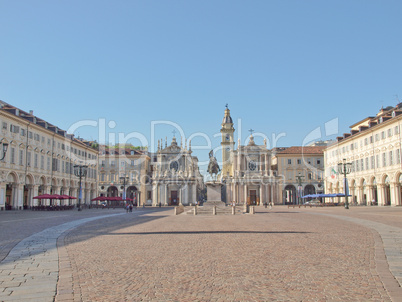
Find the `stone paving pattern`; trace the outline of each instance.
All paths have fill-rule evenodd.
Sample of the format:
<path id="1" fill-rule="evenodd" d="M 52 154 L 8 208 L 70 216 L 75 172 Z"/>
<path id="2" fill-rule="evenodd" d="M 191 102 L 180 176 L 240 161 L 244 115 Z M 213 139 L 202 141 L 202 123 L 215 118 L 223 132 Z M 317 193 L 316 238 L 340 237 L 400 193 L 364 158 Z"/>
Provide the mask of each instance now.
<path id="1" fill-rule="evenodd" d="M 149 221 L 115 230 L 116 221 L 110 219 L 91 223 L 68 234 L 65 241 L 68 254 L 72 264 L 72 278 L 74 285 L 78 286 L 82 301 L 392 301 L 376 269 L 375 252 L 375 240 L 371 230 L 358 224 L 320 215 L 305 215 L 320 209 L 286 209 L 282 207 L 276 207 L 271 211 L 259 208 L 256 215 L 216 216 L 195 216 L 188 215 L 168 216 L 164 213 L 155 212 L 148 215 Z M 125 219 L 140 219 L 127 215 Z"/>
<path id="2" fill-rule="evenodd" d="M 14 239 L 8 234 L 0 233 L 0 246 L 4 254 L 8 254 L 0 264 L 0 301 L 94 301 L 402 301 L 401 288 L 397 281 L 402 273 L 402 232 L 402 208 L 388 208 L 353 207 L 348 211 L 342 208 L 291 208 L 275 206 L 272 210 L 258 207 L 255 215 L 196 216 L 182 214 L 174 217 L 172 208 L 138 210 L 131 213 L 114 216 L 100 217 L 110 213 L 99 210 L 73 212 L 40 214 L 27 211 L 14 216 L 0 213 L 0 225 L 9 227 L 11 232 L 19 235 Z M 29 277 L 38 272 L 39 267 L 42 276 Z M 9 243 L 18 242 L 12 250 Z"/>

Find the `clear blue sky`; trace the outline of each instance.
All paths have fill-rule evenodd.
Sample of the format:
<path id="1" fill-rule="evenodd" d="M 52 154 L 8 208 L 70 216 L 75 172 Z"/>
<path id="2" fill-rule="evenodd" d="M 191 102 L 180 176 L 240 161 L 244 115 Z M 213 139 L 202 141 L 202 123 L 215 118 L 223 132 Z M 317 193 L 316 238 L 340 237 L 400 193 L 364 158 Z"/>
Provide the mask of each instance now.
<path id="1" fill-rule="evenodd" d="M 323 140 L 347 132 L 350 125 L 370 115 L 375 115 L 382 106 L 397 105 L 396 94 L 402 100 L 402 1 L 341 0 L 213 1 L 89 1 L 8 1 L 0 0 L 0 99 L 24 110 L 34 110 L 34 114 L 64 129 L 68 129 L 80 121 L 105 119 L 117 125 L 108 132 L 142 135 L 151 146 L 151 121 L 167 120 L 178 124 L 187 136 L 200 132 L 211 138 L 213 148 L 219 146 L 220 139 L 212 136 L 219 132 L 226 102 L 229 104 L 237 133 L 239 129 L 236 119 L 241 118 L 242 144 L 246 138 L 247 130 L 251 128 L 271 139 L 272 135 L 287 134 L 279 139 L 275 146 L 302 145 L 305 137 L 313 130 L 334 119 L 339 119 L 339 133 L 329 132 L 329 137 L 322 135 Z M 75 130 L 81 137 L 99 140 L 98 128 L 87 126 Z M 172 127 L 158 125 L 156 129 L 156 138 L 172 137 Z M 193 152 L 202 160 L 208 159 L 208 149 Z M 192 144 L 202 144 L 206 141 L 197 137 Z M 140 139 L 131 139 L 132 144 L 140 144 Z"/>

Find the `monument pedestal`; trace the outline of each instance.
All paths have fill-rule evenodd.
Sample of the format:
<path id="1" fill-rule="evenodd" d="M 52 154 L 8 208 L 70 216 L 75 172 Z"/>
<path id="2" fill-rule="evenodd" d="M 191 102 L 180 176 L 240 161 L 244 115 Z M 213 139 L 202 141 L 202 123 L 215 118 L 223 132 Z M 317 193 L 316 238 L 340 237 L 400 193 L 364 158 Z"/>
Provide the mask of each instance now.
<path id="1" fill-rule="evenodd" d="M 207 200 L 206 205 L 212 205 L 221 206 L 226 204 L 222 202 L 222 197 L 221 192 L 223 184 L 220 182 L 214 181 L 210 181 L 206 183 L 207 191 Z"/>

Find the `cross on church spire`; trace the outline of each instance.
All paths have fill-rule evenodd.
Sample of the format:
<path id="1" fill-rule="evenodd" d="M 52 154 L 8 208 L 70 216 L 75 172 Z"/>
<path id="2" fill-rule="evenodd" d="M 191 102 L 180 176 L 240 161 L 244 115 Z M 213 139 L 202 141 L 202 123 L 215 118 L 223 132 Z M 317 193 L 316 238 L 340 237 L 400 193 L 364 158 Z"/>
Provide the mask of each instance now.
<path id="1" fill-rule="evenodd" d="M 227 110 L 228 108 L 228 104 L 227 102 L 225 106 L 226 108 Z"/>
<path id="2" fill-rule="evenodd" d="M 173 130 L 172 133 L 173 133 L 173 137 L 175 137 L 176 130 Z"/>
<path id="3" fill-rule="evenodd" d="M 252 129 L 247 130 L 250 132 L 250 135 L 254 134 L 252 133 L 256 131 Z"/>

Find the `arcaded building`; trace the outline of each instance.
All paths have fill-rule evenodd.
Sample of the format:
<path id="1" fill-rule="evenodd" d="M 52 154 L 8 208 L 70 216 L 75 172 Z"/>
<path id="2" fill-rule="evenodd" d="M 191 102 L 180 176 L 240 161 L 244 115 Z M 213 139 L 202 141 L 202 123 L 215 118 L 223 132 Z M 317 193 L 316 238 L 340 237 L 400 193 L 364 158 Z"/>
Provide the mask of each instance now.
<path id="1" fill-rule="evenodd" d="M 151 204 L 152 196 L 152 186 L 151 182 L 152 172 L 151 160 L 154 156 L 144 148 L 123 145 L 111 146 L 101 145 L 99 149 L 99 192 L 100 196 L 115 197 L 124 197 L 124 190 L 126 193 L 125 197 L 133 200 L 135 204 L 142 205 Z"/>
<path id="2" fill-rule="evenodd" d="M 274 173 L 283 179 L 281 190 L 282 204 L 298 204 L 304 202 L 300 197 L 311 194 L 317 194 L 324 193 L 324 151 L 327 146 L 297 146 L 278 148 L 274 148 L 272 151 L 272 169 Z"/>
<path id="3" fill-rule="evenodd" d="M 344 161 L 351 164 L 351 172 L 347 175 L 349 190 L 351 196 L 352 204 L 388 206 L 398 206 L 402 205 L 402 171 L 401 148 L 402 139 L 401 134 L 402 108 L 402 103 L 400 103 L 394 107 L 383 108 L 374 116 L 368 117 L 350 126 L 351 131 L 338 138 L 336 142 L 328 147 L 324 152 L 325 168 L 325 183 L 326 193 L 333 193 L 344 192 L 343 180 L 344 176 L 338 173 L 338 164 Z"/>
<path id="4" fill-rule="evenodd" d="M 4 158 L 0 163 L 0 209 L 28 209 L 36 205 L 65 204 L 74 204 L 78 201 L 74 199 L 61 201 L 57 200 L 51 201 L 47 199 L 41 200 L 32 198 L 38 195 L 45 194 L 52 194 L 67 195 L 75 197 L 79 197 L 79 178 L 74 175 L 74 165 L 83 165 L 88 166 L 86 177 L 82 178 L 82 203 L 89 204 L 91 199 L 97 195 L 97 161 L 98 151 L 93 143 L 77 138 L 54 125 L 34 115 L 32 111 L 26 112 L 0 100 L 0 127 L 1 151 L 4 144 L 8 144 L 8 148 Z M 4 152 L 0 151 L 0 159 Z"/>

